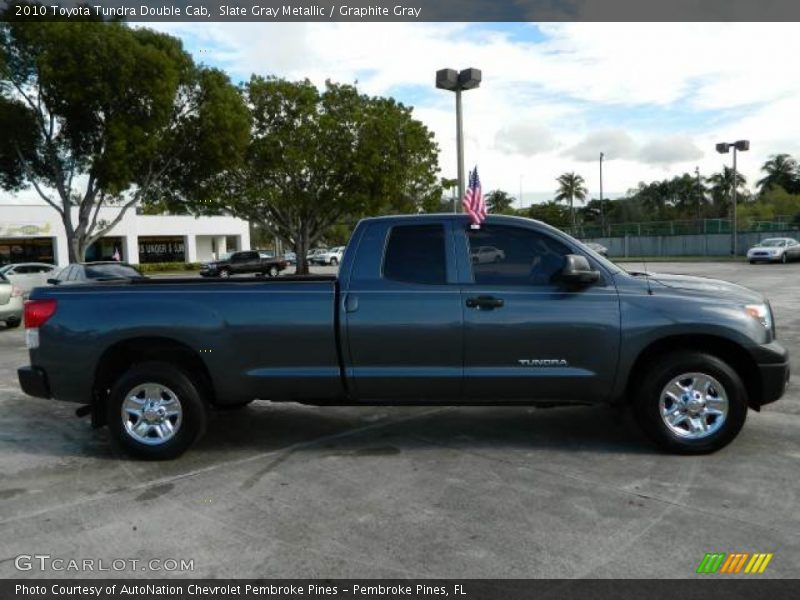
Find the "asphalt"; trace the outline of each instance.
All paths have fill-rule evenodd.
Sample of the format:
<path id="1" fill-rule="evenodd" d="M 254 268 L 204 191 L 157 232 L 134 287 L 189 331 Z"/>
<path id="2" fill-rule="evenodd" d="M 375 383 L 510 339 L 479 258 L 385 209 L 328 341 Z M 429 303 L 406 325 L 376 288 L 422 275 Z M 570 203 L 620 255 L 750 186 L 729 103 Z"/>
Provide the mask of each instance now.
<path id="1" fill-rule="evenodd" d="M 207 436 L 180 460 L 159 463 L 137 462 L 112 454 L 105 430 L 91 430 L 87 420 L 73 417 L 74 405 L 25 397 L 16 383 L 15 368 L 27 362 L 22 330 L 0 330 L 0 577 L 161 577 L 165 572 L 141 569 L 105 572 L 17 570 L 15 556 L 42 554 L 65 559 L 129 559 L 192 560 L 194 569 L 167 573 L 179 577 L 520 577 L 692 577 L 705 552 L 769 552 L 775 555 L 762 577 L 797 577 L 800 560 L 800 389 L 795 384 L 783 399 L 760 413 L 750 412 L 745 428 L 732 445 L 708 457 L 681 457 L 659 454 L 643 439 L 627 414 L 603 408 L 321 408 L 258 402 L 240 411 L 213 415 Z M 765 266 L 723 263 L 659 263 L 650 270 L 716 276 L 764 291 L 773 303 L 781 341 L 792 350 L 793 373 L 800 373 L 800 264 Z"/>

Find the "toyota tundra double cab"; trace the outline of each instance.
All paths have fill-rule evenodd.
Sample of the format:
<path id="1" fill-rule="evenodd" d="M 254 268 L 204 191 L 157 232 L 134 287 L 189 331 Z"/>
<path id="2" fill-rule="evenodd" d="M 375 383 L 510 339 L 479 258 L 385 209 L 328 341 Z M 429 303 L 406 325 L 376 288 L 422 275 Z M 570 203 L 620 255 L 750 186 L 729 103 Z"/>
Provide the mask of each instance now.
<path id="1" fill-rule="evenodd" d="M 94 426 L 108 425 L 115 443 L 140 458 L 178 457 L 204 432 L 211 408 L 243 406 L 255 399 L 329 405 L 468 405 L 605 404 L 630 406 L 643 430 L 663 450 L 688 454 L 709 453 L 729 443 L 742 428 L 748 412 L 780 398 L 790 377 L 787 351 L 778 343 L 771 306 L 760 293 L 722 281 L 694 277 L 627 272 L 561 231 L 534 220 L 493 215 L 477 228 L 463 215 L 384 216 L 360 221 L 347 247 L 337 276 L 241 278 L 234 281 L 150 279 L 34 289 L 24 311 L 30 365 L 18 369 L 22 390 L 33 396 L 82 403 L 79 414 L 91 414 Z M 493 260 L 473 260 L 478 248 L 493 248 Z"/>

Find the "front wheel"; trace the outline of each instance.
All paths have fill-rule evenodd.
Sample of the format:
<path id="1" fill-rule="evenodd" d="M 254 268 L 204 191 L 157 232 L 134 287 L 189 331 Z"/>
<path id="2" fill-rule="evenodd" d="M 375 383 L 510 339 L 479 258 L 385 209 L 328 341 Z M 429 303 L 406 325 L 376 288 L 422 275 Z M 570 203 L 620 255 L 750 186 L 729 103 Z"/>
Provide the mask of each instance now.
<path id="1" fill-rule="evenodd" d="M 108 398 L 107 413 L 108 424 L 115 446 L 136 457 L 155 460 L 176 458 L 184 452 L 204 433 L 206 425 L 206 408 L 198 389 L 192 379 L 182 370 L 164 362 L 144 362 L 132 366 L 113 386 Z"/>
<path id="2" fill-rule="evenodd" d="M 634 388 L 633 408 L 637 421 L 647 436 L 663 450 L 680 454 L 702 454 L 716 451 L 731 442 L 741 430 L 747 415 L 747 395 L 743 383 L 735 371 L 726 363 L 714 356 L 698 352 L 684 351 L 667 355 L 652 363 L 640 377 Z"/>
<path id="3" fill-rule="evenodd" d="M 330 263 L 328 263 L 332 266 L 337 266 L 339 262 L 337 258 L 334 257 L 330 259 Z"/>
<path id="4" fill-rule="evenodd" d="M 781 262 L 782 264 L 786 264 L 787 262 L 787 254 L 784 252 L 781 257 Z"/>
<path id="5" fill-rule="evenodd" d="M 231 272 L 227 269 L 222 269 L 219 274 L 220 277 L 226 279 L 230 277 L 231 276 Z"/>
<path id="6" fill-rule="evenodd" d="M 11 318 L 5 321 L 7 328 L 11 329 L 12 328 L 17 328 L 21 324 L 21 320 L 18 318 Z"/>

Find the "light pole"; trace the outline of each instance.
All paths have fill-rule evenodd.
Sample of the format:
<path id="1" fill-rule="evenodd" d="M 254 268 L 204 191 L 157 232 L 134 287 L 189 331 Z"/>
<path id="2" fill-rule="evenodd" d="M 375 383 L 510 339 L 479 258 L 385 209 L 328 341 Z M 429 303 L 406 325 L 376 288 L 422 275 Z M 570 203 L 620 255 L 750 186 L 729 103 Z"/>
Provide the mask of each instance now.
<path id="1" fill-rule="evenodd" d="M 601 227 L 601 233 L 603 233 L 605 224 L 604 221 L 603 193 L 603 165 L 604 153 L 600 151 L 599 160 L 599 165 L 600 187 L 600 205 Z"/>
<path id="2" fill-rule="evenodd" d="M 481 70 L 474 68 L 468 68 L 458 72 L 453 69 L 441 69 L 436 72 L 436 88 L 455 92 L 456 98 L 457 157 L 458 168 L 457 170 L 459 198 L 463 198 L 465 194 L 463 134 L 462 113 L 461 92 L 479 87 L 482 77 Z"/>
<path id="3" fill-rule="evenodd" d="M 732 251 L 734 258 L 737 256 L 737 167 L 737 151 L 748 151 L 750 146 L 749 140 L 740 140 L 733 143 L 720 143 L 716 144 L 716 149 L 719 154 L 728 154 L 732 146 L 733 150 L 733 167 L 732 190 L 731 196 L 732 198 Z"/>
<path id="4" fill-rule="evenodd" d="M 701 219 L 701 208 L 703 197 L 702 187 L 701 184 L 699 166 L 696 166 L 695 171 L 696 178 L 697 200 L 697 217 L 699 222 Z"/>

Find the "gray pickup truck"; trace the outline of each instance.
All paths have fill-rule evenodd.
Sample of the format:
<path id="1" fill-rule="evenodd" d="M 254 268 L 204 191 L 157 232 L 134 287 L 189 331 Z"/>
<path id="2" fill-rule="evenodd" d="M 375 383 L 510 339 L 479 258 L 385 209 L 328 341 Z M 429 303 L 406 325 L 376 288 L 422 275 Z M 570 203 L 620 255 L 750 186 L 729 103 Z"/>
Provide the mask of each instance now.
<path id="1" fill-rule="evenodd" d="M 569 236 L 538 221 L 493 215 L 479 228 L 472 228 L 463 214 L 377 217 L 360 221 L 345 252 L 338 277 L 221 280 L 137 280 L 34 290 L 24 312 L 30 364 L 18 370 L 21 387 L 32 396 L 83 403 L 77 414 L 91 415 L 94 426 L 108 425 L 116 444 L 138 457 L 163 458 L 179 456 L 204 432 L 210 409 L 242 406 L 255 399 L 329 405 L 447 405 L 598 404 L 630 405 L 646 435 L 666 451 L 690 454 L 711 452 L 732 441 L 744 424 L 748 408 L 756 409 L 781 397 L 789 379 L 788 352 L 777 342 L 771 306 L 759 293 L 722 281 L 693 277 L 626 272 Z M 481 260 L 475 248 L 493 247 L 493 260 Z"/>

